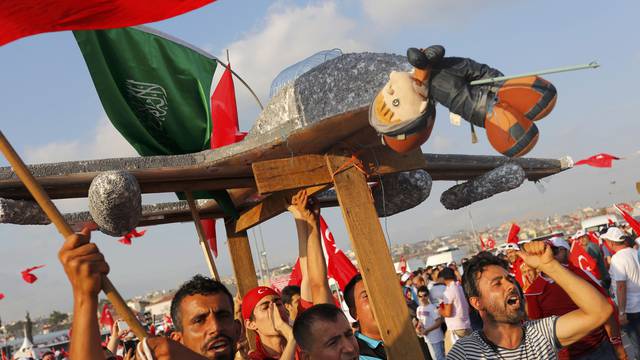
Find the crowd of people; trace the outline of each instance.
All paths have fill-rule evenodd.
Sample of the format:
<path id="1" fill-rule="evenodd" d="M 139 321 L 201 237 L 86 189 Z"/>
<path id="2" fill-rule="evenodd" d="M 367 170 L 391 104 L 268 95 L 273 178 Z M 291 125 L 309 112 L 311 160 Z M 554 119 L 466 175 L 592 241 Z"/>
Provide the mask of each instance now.
<path id="1" fill-rule="evenodd" d="M 400 274 L 398 288 L 404 295 L 416 336 L 421 344 L 423 359 L 628 359 L 621 337 L 624 331 L 636 350 L 640 339 L 640 267 L 637 248 L 628 232 L 612 225 L 599 236 L 605 247 L 594 244 L 586 233 L 579 232 L 569 240 L 559 237 L 522 244 L 506 244 L 493 251 L 482 251 L 458 264 L 451 263 Z M 150 336 L 123 352 L 118 343 L 124 333 L 115 328 L 108 344 L 101 344 L 97 315 L 98 298 L 102 275 L 109 273 L 109 267 L 96 245 L 90 242 L 90 232 L 84 231 L 69 237 L 58 254 L 73 289 L 74 302 L 73 335 L 71 339 L 71 359 L 115 359 L 120 352 L 126 360 L 207 359 L 387 359 L 384 343 L 362 276 L 358 273 L 341 290 L 348 311 L 343 311 L 340 300 L 330 289 L 319 229 L 319 211 L 303 190 L 294 196 L 289 209 L 296 223 L 302 281 L 300 286 L 289 286 L 280 291 L 264 286 L 258 286 L 235 299 L 222 283 L 200 275 L 195 276 L 180 287 L 171 303 L 171 316 L 175 329 L 160 336 Z M 600 278 L 568 262 L 571 247 L 569 241 L 579 242 L 597 262 Z"/>

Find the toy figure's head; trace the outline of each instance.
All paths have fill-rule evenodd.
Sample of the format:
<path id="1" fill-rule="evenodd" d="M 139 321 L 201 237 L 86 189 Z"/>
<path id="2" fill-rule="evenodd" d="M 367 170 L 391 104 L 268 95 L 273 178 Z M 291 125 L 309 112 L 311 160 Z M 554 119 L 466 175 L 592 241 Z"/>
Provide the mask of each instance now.
<path id="1" fill-rule="evenodd" d="M 383 142 L 395 151 L 403 153 L 417 148 L 428 139 L 434 124 L 435 116 L 435 108 L 433 102 L 429 100 L 427 90 L 420 81 L 413 78 L 413 73 L 392 71 L 387 83 L 375 98 L 370 110 L 370 123 L 383 137 Z"/>

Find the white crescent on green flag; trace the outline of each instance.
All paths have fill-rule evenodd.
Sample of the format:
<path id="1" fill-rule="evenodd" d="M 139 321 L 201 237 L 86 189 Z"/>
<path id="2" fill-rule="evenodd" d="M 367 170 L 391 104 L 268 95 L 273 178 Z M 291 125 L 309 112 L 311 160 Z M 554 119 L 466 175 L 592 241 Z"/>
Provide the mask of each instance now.
<path id="1" fill-rule="evenodd" d="M 210 148 L 211 127 L 210 90 L 217 63 L 216 58 L 199 49 L 180 40 L 145 26 L 91 31 L 73 31 L 80 48 L 105 111 L 113 125 L 136 150 L 141 156 L 162 155 L 173 155 L 198 152 Z M 198 198 L 214 197 L 227 210 L 231 210 L 233 204 L 225 191 L 208 194 L 201 192 L 193 193 Z"/>

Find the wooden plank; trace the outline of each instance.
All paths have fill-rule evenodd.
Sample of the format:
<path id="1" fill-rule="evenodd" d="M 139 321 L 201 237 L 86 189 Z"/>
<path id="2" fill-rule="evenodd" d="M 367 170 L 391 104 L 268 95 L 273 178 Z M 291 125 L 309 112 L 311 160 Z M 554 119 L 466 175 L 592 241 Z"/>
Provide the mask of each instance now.
<path id="1" fill-rule="evenodd" d="M 250 290 L 258 286 L 258 282 L 254 265 L 248 236 L 246 231 L 238 232 L 234 232 L 234 225 L 233 221 L 227 221 L 225 225 L 227 234 L 227 242 L 237 286 L 238 293 L 242 297 Z M 255 350 L 255 332 L 247 329 L 246 335 L 248 340 L 249 346 L 251 350 Z"/>
<path id="2" fill-rule="evenodd" d="M 278 215 L 287 210 L 288 205 L 291 201 L 291 198 L 298 190 L 288 190 L 272 194 L 259 203 L 251 207 L 247 210 L 241 213 L 234 226 L 236 232 L 241 232 L 268 220 Z M 329 187 L 325 185 L 318 186 L 307 188 L 307 193 L 311 196 L 325 190 Z"/>
<path id="3" fill-rule="evenodd" d="M 363 174 L 352 166 L 346 170 L 337 173 L 334 178 L 334 184 L 351 241 L 369 297 L 371 305 L 381 333 L 389 359 L 422 359 L 422 352 L 414 329 L 411 323 L 407 307 L 397 280 L 390 253 L 379 222 L 370 191 Z M 343 157 L 327 156 L 327 164 L 332 171 L 339 169 L 348 159 Z"/>
<path id="4" fill-rule="evenodd" d="M 252 165 L 253 172 L 259 194 L 264 194 L 282 190 L 295 189 L 305 187 L 309 184 L 313 185 L 326 184 L 332 182 L 331 174 L 328 170 L 324 156 L 322 155 L 310 154 L 312 155 L 304 155 L 287 158 L 257 162 Z"/>
<path id="5" fill-rule="evenodd" d="M 253 163 L 253 171 L 258 191 L 262 194 L 285 190 L 297 189 L 312 186 L 328 184 L 332 183 L 332 176 L 326 165 L 325 155 L 304 155 L 288 158 Z M 412 170 L 426 168 L 426 162 L 423 155 L 419 149 L 405 154 L 399 154 L 386 147 L 380 146 L 364 149 L 355 154 L 355 159 L 371 177 Z"/>

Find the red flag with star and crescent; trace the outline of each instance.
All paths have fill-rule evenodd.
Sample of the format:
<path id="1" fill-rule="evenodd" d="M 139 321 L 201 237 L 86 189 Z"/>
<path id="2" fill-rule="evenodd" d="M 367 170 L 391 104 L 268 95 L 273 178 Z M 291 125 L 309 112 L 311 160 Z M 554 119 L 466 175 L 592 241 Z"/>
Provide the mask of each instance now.
<path id="1" fill-rule="evenodd" d="M 104 304 L 102 309 L 100 318 L 99 322 L 101 326 L 106 327 L 109 329 L 113 328 L 114 320 L 110 310 L 108 306 L 108 304 Z"/>
<path id="2" fill-rule="evenodd" d="M 597 266 L 597 262 L 584 248 L 578 241 L 574 241 L 571 247 L 571 250 L 569 256 L 569 262 L 574 266 L 581 269 L 593 278 L 593 280 L 599 282 L 601 278 L 601 275 Z"/>
<path id="3" fill-rule="evenodd" d="M 334 238 L 322 216 L 320 216 L 320 231 L 323 242 L 323 250 L 327 267 L 327 274 L 329 278 L 334 278 L 342 290 L 358 272 L 358 271 L 349 258 L 335 244 Z M 288 285 L 300 285 L 302 281 L 302 274 L 300 269 L 299 258 L 295 264 L 290 275 Z"/>

